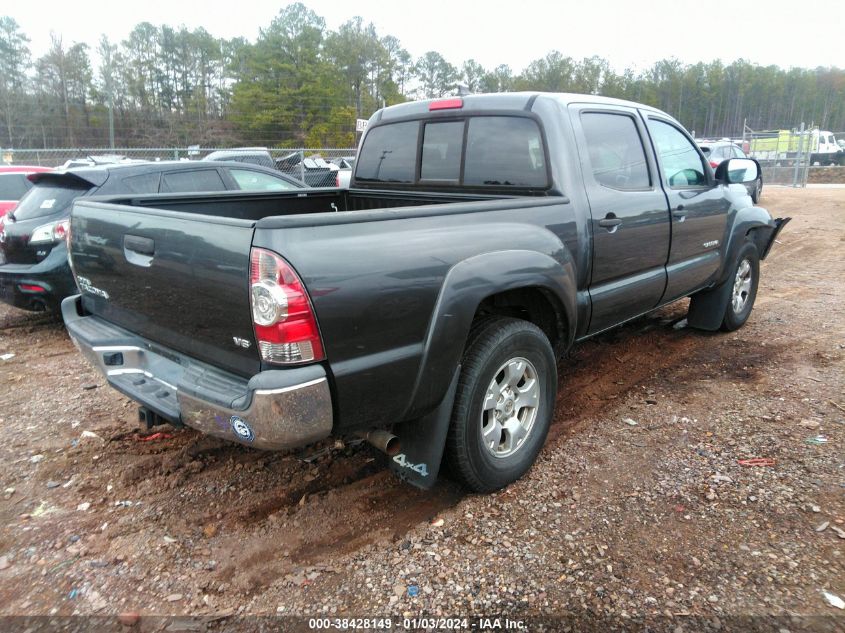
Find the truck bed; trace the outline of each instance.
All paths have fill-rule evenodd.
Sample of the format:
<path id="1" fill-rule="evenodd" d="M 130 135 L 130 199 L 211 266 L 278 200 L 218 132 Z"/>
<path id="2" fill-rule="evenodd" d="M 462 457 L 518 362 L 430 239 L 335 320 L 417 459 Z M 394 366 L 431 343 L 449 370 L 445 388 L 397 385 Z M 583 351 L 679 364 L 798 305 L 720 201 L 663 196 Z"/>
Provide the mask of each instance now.
<path id="1" fill-rule="evenodd" d="M 416 215 L 425 226 L 443 225 L 438 215 L 471 214 L 483 210 L 509 212 L 524 205 L 549 205 L 562 199 L 370 191 L 329 190 L 309 191 L 123 196 L 79 199 L 73 207 L 70 252 L 85 310 L 159 344 L 248 378 L 262 368 L 256 349 L 250 309 L 249 251 L 265 232 L 290 241 L 287 245 L 272 245 L 298 272 L 310 290 L 320 320 L 320 305 L 325 299 L 325 280 L 318 273 L 329 260 L 341 264 L 359 248 L 365 248 L 374 262 L 387 253 L 385 244 L 402 240 L 380 222 Z M 354 241 L 341 246 L 329 239 L 330 254 L 310 241 L 314 235 L 337 235 L 336 230 Z M 431 255 L 419 252 L 402 256 L 400 267 L 420 265 L 417 260 Z M 233 337 L 251 341 L 248 347 L 233 346 Z M 393 260 L 376 267 L 398 266 Z M 311 242 L 310 253 L 299 249 Z M 345 341 L 337 340 L 333 346 L 341 348 Z"/>
<path id="2" fill-rule="evenodd" d="M 512 197 L 500 195 L 456 194 L 431 192 L 405 192 L 362 190 L 295 190 L 297 191 L 247 193 L 233 192 L 202 194 L 150 195 L 100 198 L 93 197 L 84 202 L 103 202 L 108 204 L 171 211 L 242 220 L 257 221 L 268 217 L 369 210 L 502 199 Z"/>

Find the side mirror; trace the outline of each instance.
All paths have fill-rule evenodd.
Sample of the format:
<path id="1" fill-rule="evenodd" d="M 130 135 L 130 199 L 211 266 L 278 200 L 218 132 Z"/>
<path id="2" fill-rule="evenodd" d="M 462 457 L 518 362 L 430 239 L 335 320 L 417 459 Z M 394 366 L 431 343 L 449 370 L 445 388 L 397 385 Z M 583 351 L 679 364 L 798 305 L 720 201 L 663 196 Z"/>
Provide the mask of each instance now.
<path id="1" fill-rule="evenodd" d="M 759 167 L 755 161 L 747 158 L 733 158 L 724 161 L 717 166 L 715 173 L 715 178 L 720 181 L 730 184 L 738 184 L 752 182 L 756 180 L 759 176 Z"/>

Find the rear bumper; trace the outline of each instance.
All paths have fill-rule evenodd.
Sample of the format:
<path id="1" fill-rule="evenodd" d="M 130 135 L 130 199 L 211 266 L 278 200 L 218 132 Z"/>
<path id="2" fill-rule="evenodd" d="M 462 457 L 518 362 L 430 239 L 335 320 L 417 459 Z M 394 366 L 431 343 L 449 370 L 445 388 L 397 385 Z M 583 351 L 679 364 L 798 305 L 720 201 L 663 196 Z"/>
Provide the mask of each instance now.
<path id="1" fill-rule="evenodd" d="M 0 301 L 25 310 L 40 310 L 44 308 L 58 312 L 62 299 L 78 292 L 67 258 L 67 249 L 56 247 L 42 262 L 35 264 L 0 264 Z M 37 286 L 43 290 L 26 290 L 21 286 Z"/>
<path id="2" fill-rule="evenodd" d="M 82 314 L 80 298 L 77 294 L 62 301 L 62 313 L 71 339 L 89 361 L 104 374 L 111 386 L 168 420 L 183 423 L 205 433 L 258 448 L 272 450 L 295 448 L 312 443 L 329 435 L 333 424 L 331 396 L 325 370 L 319 365 L 261 372 L 250 379 L 245 379 L 157 345 L 95 316 Z"/>

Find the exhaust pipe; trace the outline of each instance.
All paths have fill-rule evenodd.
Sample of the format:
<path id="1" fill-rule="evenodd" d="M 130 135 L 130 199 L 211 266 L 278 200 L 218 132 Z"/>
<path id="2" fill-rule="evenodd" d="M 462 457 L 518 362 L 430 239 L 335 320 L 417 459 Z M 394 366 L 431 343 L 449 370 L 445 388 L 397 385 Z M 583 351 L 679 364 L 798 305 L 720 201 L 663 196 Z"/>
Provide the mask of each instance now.
<path id="1" fill-rule="evenodd" d="M 33 311 L 38 312 L 47 312 L 48 310 L 47 306 L 45 301 L 41 299 L 32 299 L 30 303 L 30 307 Z"/>
<path id="2" fill-rule="evenodd" d="M 366 432 L 359 432 L 357 435 L 379 450 L 392 457 L 398 454 L 401 448 L 399 438 L 388 431 L 382 430 L 373 430 Z"/>

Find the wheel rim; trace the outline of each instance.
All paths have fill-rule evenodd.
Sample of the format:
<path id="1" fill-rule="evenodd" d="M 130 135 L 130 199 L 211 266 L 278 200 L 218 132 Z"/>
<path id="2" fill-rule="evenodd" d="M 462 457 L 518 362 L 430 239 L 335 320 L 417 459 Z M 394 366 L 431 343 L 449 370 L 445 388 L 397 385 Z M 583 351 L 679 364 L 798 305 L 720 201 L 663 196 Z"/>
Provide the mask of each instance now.
<path id="1" fill-rule="evenodd" d="M 537 369 L 530 361 L 522 357 L 515 357 L 502 364 L 496 372 L 485 393 L 481 415 L 480 433 L 483 446 L 493 457 L 502 458 L 511 456 L 523 446 L 534 427 L 540 402 L 540 388 Z"/>
<path id="2" fill-rule="evenodd" d="M 740 314 L 745 308 L 748 302 L 752 284 L 752 280 L 753 270 L 749 259 L 743 259 L 737 269 L 733 287 L 732 298 L 732 306 L 733 310 L 736 314 Z"/>

